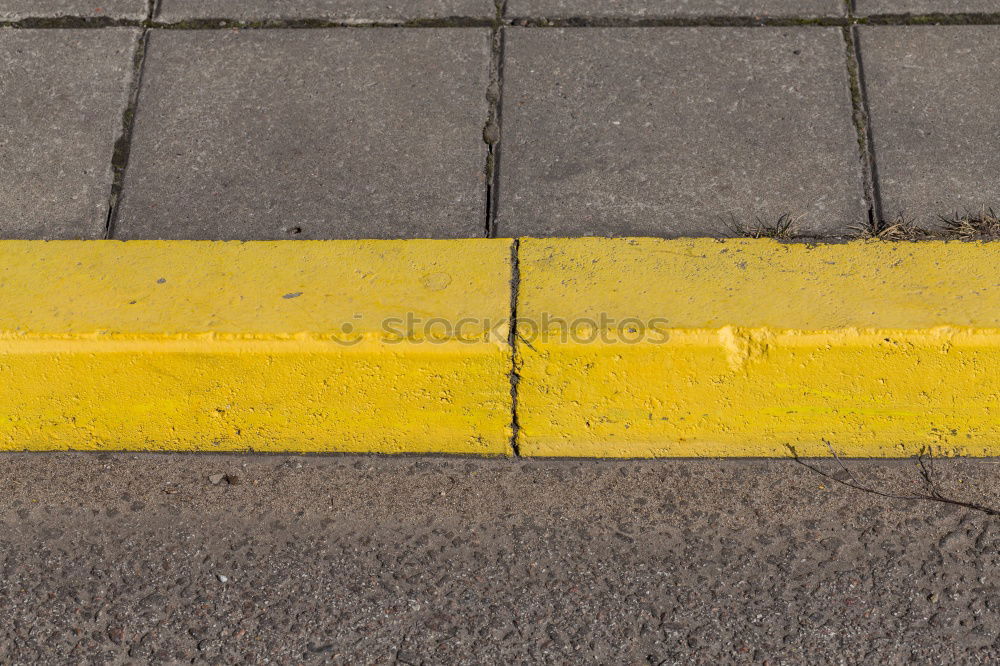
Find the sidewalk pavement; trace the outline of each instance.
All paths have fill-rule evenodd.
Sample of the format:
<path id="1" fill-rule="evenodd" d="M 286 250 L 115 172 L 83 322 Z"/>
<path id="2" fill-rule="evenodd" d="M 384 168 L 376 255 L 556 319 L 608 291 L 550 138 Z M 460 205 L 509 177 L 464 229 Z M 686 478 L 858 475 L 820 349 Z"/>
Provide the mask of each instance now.
<path id="1" fill-rule="evenodd" d="M 999 204 L 998 135 L 990 100 L 1000 80 L 1000 20 L 995 3 L 978 0 L 886 2 L 859 0 L 853 10 L 840 0 L 653 3 L 639 0 L 621 3 L 513 0 L 498 8 L 484 0 L 378 3 L 351 1 L 262 3 L 185 1 L 81 3 L 0 1 L 0 93 L 6 101 L 0 120 L 0 238 L 239 239 L 381 238 L 584 235 L 734 236 L 772 233 L 779 219 L 795 222 L 784 234 L 806 239 L 841 239 L 880 230 L 901 218 L 934 229 L 942 216 L 972 214 Z"/>

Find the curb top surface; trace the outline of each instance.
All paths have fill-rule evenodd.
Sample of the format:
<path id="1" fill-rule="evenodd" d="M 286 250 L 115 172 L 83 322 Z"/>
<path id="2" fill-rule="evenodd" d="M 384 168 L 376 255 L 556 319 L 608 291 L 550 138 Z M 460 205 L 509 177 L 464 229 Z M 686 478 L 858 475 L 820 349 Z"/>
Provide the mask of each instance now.
<path id="1" fill-rule="evenodd" d="M 525 317 L 557 312 L 564 317 L 596 319 L 601 313 L 641 318 L 664 318 L 671 328 L 713 328 L 735 326 L 814 330 L 846 328 L 915 329 L 944 326 L 1000 327 L 1000 281 L 994 268 L 1000 261 L 1000 244 L 951 242 L 891 243 L 865 242 L 811 245 L 763 240 L 663 239 L 584 239 L 524 239 L 520 245 L 521 292 L 519 310 Z"/>
<path id="2" fill-rule="evenodd" d="M 509 315 L 509 284 L 510 240 L 481 239 L 464 241 L 342 241 L 248 242 L 144 241 L 127 242 L 63 241 L 58 242 L 0 241 L 0 334 L 91 334 L 104 331 L 128 335 L 213 333 L 265 335 L 340 334 L 348 324 L 352 335 L 380 335 L 383 320 L 413 315 L 440 317 L 452 322 L 468 318 L 475 322 L 498 321 Z"/>

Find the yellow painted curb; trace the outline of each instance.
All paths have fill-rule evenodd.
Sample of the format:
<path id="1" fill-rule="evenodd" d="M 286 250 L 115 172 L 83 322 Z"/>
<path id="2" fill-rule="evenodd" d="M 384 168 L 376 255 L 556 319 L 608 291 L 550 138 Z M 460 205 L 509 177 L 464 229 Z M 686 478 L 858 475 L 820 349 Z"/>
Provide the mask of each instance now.
<path id="1" fill-rule="evenodd" d="M 0 242 L 0 450 L 108 449 L 125 450 L 428 452 L 510 454 L 510 354 L 506 326 L 510 305 L 510 241 L 503 240 L 212 243 L 208 242 Z"/>
<path id="2" fill-rule="evenodd" d="M 589 239 L 521 240 L 517 343 L 519 439 L 520 453 L 530 456 L 829 456 L 900 457 L 931 449 L 936 455 L 1000 455 L 1000 244 L 943 243 L 860 243 L 814 246 L 758 240 Z"/>
<path id="3" fill-rule="evenodd" d="M 761 240 L 587 239 L 519 240 L 518 266 L 511 265 L 511 240 L 270 242 L 66 242 L 0 241 L 0 450 L 67 449 L 511 454 L 512 410 L 517 412 L 517 442 L 523 455 L 618 457 L 679 456 L 907 456 L 929 449 L 938 455 L 1000 455 L 1000 244 L 940 243 L 861 243 L 813 246 Z M 512 279 L 517 286 L 518 335 L 514 355 L 508 340 Z M 511 373 L 515 368 L 516 406 L 511 396 Z"/>

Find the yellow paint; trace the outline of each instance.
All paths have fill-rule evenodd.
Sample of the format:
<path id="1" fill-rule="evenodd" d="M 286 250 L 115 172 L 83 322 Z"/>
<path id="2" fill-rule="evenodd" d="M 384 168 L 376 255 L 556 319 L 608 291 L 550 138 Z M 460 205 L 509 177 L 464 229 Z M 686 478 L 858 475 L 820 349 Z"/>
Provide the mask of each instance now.
<path id="1" fill-rule="evenodd" d="M 999 455 L 1000 447 L 1000 245 L 956 243 L 861 243 L 812 246 L 763 240 L 525 239 L 520 244 L 519 332 L 525 338 L 518 346 L 520 448 L 529 456 L 789 456 L 829 456 L 828 444 L 842 456 L 908 456 L 926 449 L 945 455 Z M 644 342 L 625 344 L 620 338 L 645 325 Z M 619 330 L 613 323 L 631 318 L 638 320 Z M 604 334 L 604 342 L 573 343 Z"/>
<path id="2" fill-rule="evenodd" d="M 422 241 L 230 242 L 0 242 L 0 449 L 425 452 L 509 454 L 512 358 L 507 340 L 511 272 L 509 240 Z M 811 246 L 760 240 L 526 239 L 520 243 L 518 406 L 521 452 L 535 456 L 823 456 L 833 448 L 842 456 L 907 456 L 928 448 L 945 455 L 1000 455 L 1000 244 L 935 243 L 864 243 Z"/>
<path id="3" fill-rule="evenodd" d="M 510 422 L 509 372 L 511 363 L 504 322 L 509 313 L 510 241 L 497 240 L 212 243 L 208 242 L 0 242 L 0 449 L 200 450 L 427 452 L 509 454 Z M 441 325 L 404 331 L 408 312 L 424 321 L 433 317 L 461 326 L 457 333 Z"/>

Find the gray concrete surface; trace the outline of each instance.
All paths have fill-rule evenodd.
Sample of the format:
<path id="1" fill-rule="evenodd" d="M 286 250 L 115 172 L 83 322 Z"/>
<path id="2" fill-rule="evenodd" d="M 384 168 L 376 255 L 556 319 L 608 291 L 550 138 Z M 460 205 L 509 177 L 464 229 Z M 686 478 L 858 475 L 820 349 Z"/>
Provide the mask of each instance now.
<path id="1" fill-rule="evenodd" d="M 1000 4 L 995 0 L 855 0 L 856 5 L 854 14 L 859 15 L 886 14 L 920 14 L 943 13 L 995 13 L 1000 12 Z"/>
<path id="2" fill-rule="evenodd" d="M 990 104 L 984 104 L 1000 86 L 1000 26 L 883 26 L 860 28 L 860 38 L 863 67 L 869 94 L 874 149 L 880 180 L 884 214 L 888 219 L 900 214 L 921 224 L 934 225 L 939 216 L 1000 206 L 1000 126 Z"/>
<path id="3" fill-rule="evenodd" d="M 150 37 L 117 230 L 120 238 L 220 239 L 478 237 L 484 228 L 486 146 L 481 135 L 488 115 L 489 29 L 344 29 L 328 30 L 158 31 Z"/>
<path id="4" fill-rule="evenodd" d="M 157 17 L 165 21 L 180 21 L 188 19 L 222 18 L 244 20 L 317 18 L 331 20 L 364 21 L 403 20 L 425 18 L 440 18 L 460 17 L 490 19 L 497 13 L 493 0 L 307 0 L 162 0 Z"/>
<path id="5" fill-rule="evenodd" d="M 853 127 L 843 40 L 837 28 L 711 28 L 509 29 L 504 81 L 503 134 L 498 228 L 501 235 L 577 235 L 730 236 L 729 217 L 745 223 L 758 217 L 771 223 L 785 213 L 797 218 L 797 232 L 809 236 L 841 235 L 865 215 L 856 133 Z"/>
<path id="6" fill-rule="evenodd" d="M 890 499 L 845 487 L 792 461 L 549 462 L 427 458 L 151 456 L 120 454 L 4 454 L 0 464 L 0 660 L 4 663 L 324 663 L 988 663 L 1000 659 L 1000 524 L 995 516 L 941 503 Z M 1000 504 L 997 461 L 936 461 L 933 476 L 941 491 L 963 500 Z M 879 490 L 911 494 L 924 488 L 916 466 L 907 462 L 846 462 L 852 474 Z M 823 470 L 850 479 L 834 462 L 821 462 Z"/>
<path id="7" fill-rule="evenodd" d="M 5 21 L 21 20 L 27 18 L 51 18 L 60 17 L 115 18 L 141 20 L 145 18 L 148 10 L 147 0 L 0 0 L 0 20 Z"/>
<path id="8" fill-rule="evenodd" d="M 104 231 L 112 174 L 111 167 L 114 144 L 121 130 L 138 30 L 127 28 L 112 28 L 100 30 L 0 30 L 0 182 L 0 238 L 100 238 Z"/>
<path id="9" fill-rule="evenodd" d="M 507 0 L 507 15 L 513 17 L 540 16 L 550 18 L 583 17 L 621 17 L 638 16 L 645 17 L 712 16 L 844 16 L 846 7 L 842 0 L 618 0 L 612 3 L 605 0 Z"/>

